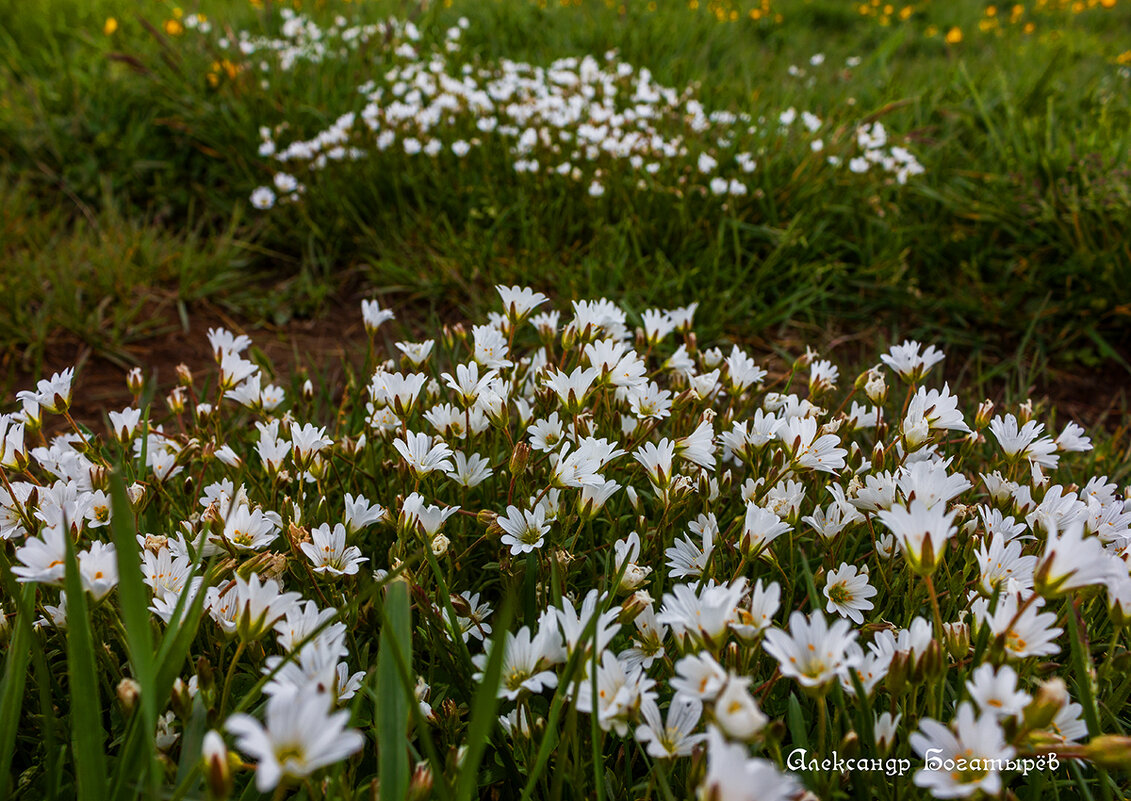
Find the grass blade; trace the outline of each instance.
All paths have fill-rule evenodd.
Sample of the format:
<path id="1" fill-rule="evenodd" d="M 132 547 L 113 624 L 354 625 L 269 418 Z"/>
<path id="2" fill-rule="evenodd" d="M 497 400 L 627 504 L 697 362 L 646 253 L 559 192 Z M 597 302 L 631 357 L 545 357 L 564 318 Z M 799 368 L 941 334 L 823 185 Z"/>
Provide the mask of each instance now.
<path id="1" fill-rule="evenodd" d="M 10 772 L 21 711 L 30 654 L 31 624 L 26 610 L 31 610 L 35 594 L 34 584 L 21 587 L 22 601 L 4 663 L 3 679 L 0 683 L 0 798 L 7 798 L 12 778 Z"/>
<path id="2" fill-rule="evenodd" d="M 462 764 L 456 787 L 456 801 L 475 798 L 477 787 L 478 767 L 497 722 L 496 717 L 499 701 L 497 692 L 501 678 L 506 639 L 514 612 L 513 598 L 509 595 L 502 607 L 494 624 L 494 633 L 483 678 L 472 702 L 468 733 L 468 749 Z"/>
<path id="3" fill-rule="evenodd" d="M 381 629 L 376 674 L 378 700 L 376 714 L 376 730 L 378 741 L 378 764 L 382 799 L 397 801 L 406 797 L 409 781 L 409 768 L 407 733 L 410 701 L 401 682 L 394 649 L 405 656 L 407 662 L 411 665 L 411 616 L 408 586 L 404 581 L 394 581 L 387 587 L 384 609 L 384 624 Z"/>
<path id="4" fill-rule="evenodd" d="M 79 800 L 102 801 L 106 796 L 107 764 L 104 750 L 105 732 L 102 725 L 98 679 L 96 673 L 96 660 L 89 610 L 71 537 L 67 533 L 63 538 L 65 542 L 65 587 L 67 595 L 67 655 L 71 717 L 70 721 L 77 788 L 77 796 Z"/>
<path id="5" fill-rule="evenodd" d="M 112 507 L 111 528 L 116 550 L 119 578 L 118 592 L 123 624 L 126 633 L 128 650 L 135 678 L 141 687 L 140 706 L 144 730 L 141 736 L 147 752 L 146 764 L 151 795 L 156 793 L 159 776 L 159 766 L 154 738 L 158 715 L 157 704 L 157 694 L 153 642 L 148 605 L 149 594 L 143 581 L 132 508 L 127 499 L 123 479 L 117 470 L 111 477 L 111 499 Z"/>

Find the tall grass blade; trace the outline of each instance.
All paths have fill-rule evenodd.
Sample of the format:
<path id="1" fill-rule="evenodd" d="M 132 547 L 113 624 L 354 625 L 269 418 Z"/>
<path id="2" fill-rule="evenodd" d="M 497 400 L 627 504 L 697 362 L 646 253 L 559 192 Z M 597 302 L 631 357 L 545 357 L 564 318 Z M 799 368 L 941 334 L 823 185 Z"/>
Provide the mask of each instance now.
<path id="1" fill-rule="evenodd" d="M 63 537 L 65 544 L 65 587 L 67 595 L 67 656 L 70 703 L 70 722 L 78 801 L 103 801 L 106 797 L 107 762 L 104 749 L 105 733 L 102 725 L 99 686 L 96 670 L 96 656 L 92 633 L 90 612 L 80 576 L 74 545 L 69 534 Z"/>
<path id="2" fill-rule="evenodd" d="M 118 594 L 133 674 L 141 687 L 140 708 L 144 729 L 142 741 L 148 751 L 146 760 L 150 794 L 156 793 L 160 774 L 154 737 L 158 714 L 153 640 L 148 605 L 149 594 L 143 581 L 132 508 L 127 499 L 123 480 L 118 470 L 111 477 L 111 499 L 112 507 L 111 528 L 116 550 L 119 577 Z"/>
<path id="3" fill-rule="evenodd" d="M 394 649 L 405 656 L 407 662 L 411 665 L 411 616 L 408 586 L 403 580 L 390 583 L 386 591 L 384 614 L 385 619 L 380 635 L 376 674 L 376 685 L 378 697 L 375 723 L 378 742 L 378 764 L 382 800 L 399 801 L 406 797 L 409 783 L 409 766 L 407 734 L 410 702 L 400 678 Z"/>
<path id="4" fill-rule="evenodd" d="M 27 585 L 21 588 L 22 601 L 4 663 L 3 679 L 0 683 L 0 798 L 8 797 L 9 787 L 14 784 L 10 773 L 21 712 L 27 673 L 27 666 L 30 655 L 31 626 L 27 612 L 32 609 L 35 595 L 35 585 Z"/>

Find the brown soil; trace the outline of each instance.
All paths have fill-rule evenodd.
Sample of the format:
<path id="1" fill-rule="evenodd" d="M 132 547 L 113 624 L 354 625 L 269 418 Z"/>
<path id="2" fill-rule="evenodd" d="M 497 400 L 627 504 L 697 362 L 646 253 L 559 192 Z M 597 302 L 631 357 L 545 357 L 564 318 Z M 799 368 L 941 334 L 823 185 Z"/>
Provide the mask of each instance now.
<path id="1" fill-rule="evenodd" d="M 217 306 L 203 302 L 189 309 L 187 331 L 176 317 L 157 330 L 165 331 L 125 348 L 129 358 L 157 383 L 159 399 L 176 385 L 176 365 L 183 363 L 198 377 L 210 373 L 215 365 L 206 335 L 209 328 L 220 326 L 252 336 L 254 346 L 264 353 L 276 370 L 276 381 L 286 386 L 296 370 L 320 377 L 331 386 L 345 378 L 347 363 L 358 367 L 364 357 L 366 338 L 360 310 L 359 293 L 335 300 L 317 318 L 293 320 L 280 326 L 232 318 Z M 1070 418 L 1087 427 L 1123 433 L 1131 426 L 1131 374 L 1114 364 L 1106 369 L 1091 371 L 1050 370 L 1041 384 L 1030 387 L 1028 395 L 1047 410 L 1054 410 L 1061 425 Z M 76 419 L 99 431 L 106 412 L 130 405 L 124 366 L 96 353 L 87 343 L 61 340 L 51 343 L 46 352 L 43 375 L 72 366 L 78 367 L 72 412 Z M 876 330 L 847 334 L 797 326 L 775 333 L 772 343 L 762 335 L 740 339 L 770 371 L 771 377 L 783 375 L 789 368 L 779 353 L 801 354 L 809 344 L 842 367 L 842 385 L 855 377 L 849 370 L 875 361 Z M 424 311 L 392 302 L 398 313 L 397 324 L 406 337 L 423 338 Z M 960 386 L 968 365 L 949 348 L 942 376 L 954 386 Z M 11 366 L 15 390 L 33 386 L 37 378 Z M 988 394 L 997 404 L 1010 398 L 1003 383 Z M 399 330 L 387 325 L 382 331 L 391 351 Z"/>

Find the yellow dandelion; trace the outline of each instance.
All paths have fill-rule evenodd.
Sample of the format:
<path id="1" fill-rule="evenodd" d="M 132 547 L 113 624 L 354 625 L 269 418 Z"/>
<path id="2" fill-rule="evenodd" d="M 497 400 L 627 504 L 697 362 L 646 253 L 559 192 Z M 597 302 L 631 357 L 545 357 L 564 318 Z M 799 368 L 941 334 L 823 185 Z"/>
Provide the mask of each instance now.
<path id="1" fill-rule="evenodd" d="M 963 35 L 961 29 L 957 27 L 952 27 L 947 33 L 944 40 L 949 44 L 955 44 L 960 43 L 963 39 Z"/>
<path id="2" fill-rule="evenodd" d="M 175 19 L 167 19 L 164 24 L 163 27 L 166 33 L 171 36 L 178 36 L 182 34 L 184 30 L 184 28 L 181 22 Z"/>
<path id="3" fill-rule="evenodd" d="M 109 36 L 113 35 L 118 30 L 118 21 L 113 17 L 108 17 L 104 23 L 103 30 L 104 35 Z"/>

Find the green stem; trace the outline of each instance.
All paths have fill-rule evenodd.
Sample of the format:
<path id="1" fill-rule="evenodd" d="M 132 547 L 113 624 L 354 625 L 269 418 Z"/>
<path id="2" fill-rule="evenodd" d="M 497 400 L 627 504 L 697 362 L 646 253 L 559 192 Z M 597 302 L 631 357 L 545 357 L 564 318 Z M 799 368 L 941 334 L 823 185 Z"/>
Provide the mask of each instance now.
<path id="1" fill-rule="evenodd" d="M 238 645 L 226 675 L 221 698 L 221 702 L 219 715 L 219 719 L 223 720 L 225 711 L 228 704 L 230 689 L 238 662 L 246 646 L 245 642 L 241 640 Z"/>

